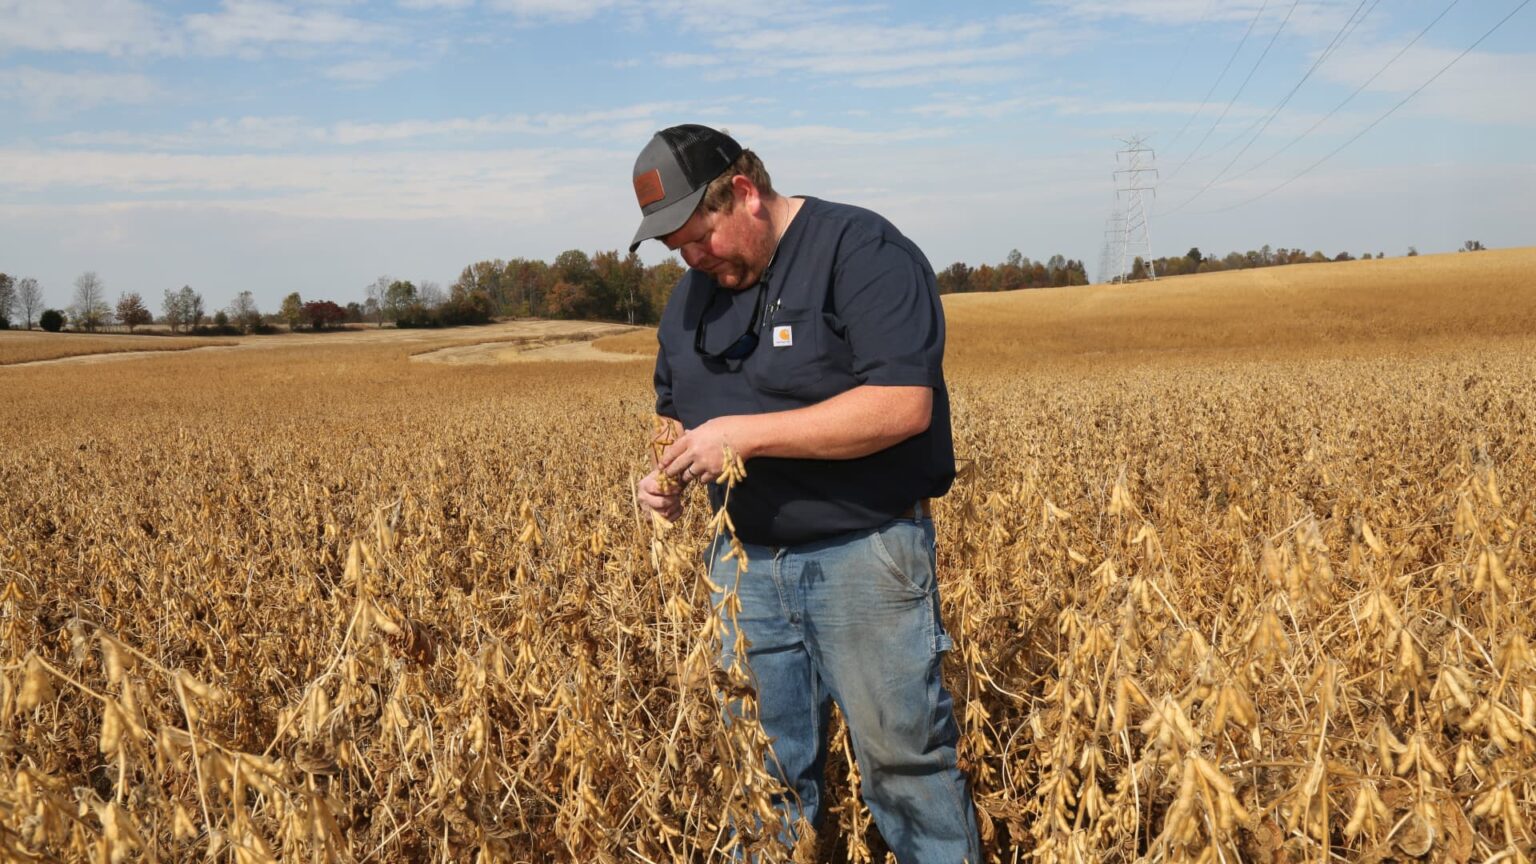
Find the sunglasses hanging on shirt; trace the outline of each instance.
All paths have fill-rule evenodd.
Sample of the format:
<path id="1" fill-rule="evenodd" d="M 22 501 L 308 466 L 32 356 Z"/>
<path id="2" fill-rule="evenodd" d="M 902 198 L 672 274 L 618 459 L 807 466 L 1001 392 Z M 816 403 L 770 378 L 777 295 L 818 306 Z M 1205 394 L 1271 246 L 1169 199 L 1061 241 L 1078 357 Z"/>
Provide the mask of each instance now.
<path id="1" fill-rule="evenodd" d="M 706 322 L 710 311 L 722 292 L 718 287 L 712 294 L 702 314 L 695 334 L 694 347 L 696 353 L 709 362 L 718 363 L 744 360 L 756 350 L 760 341 L 760 333 L 770 272 L 765 270 L 758 282 L 758 292 L 752 317 L 745 332 L 721 352 L 711 352 L 706 348 L 707 338 Z"/>

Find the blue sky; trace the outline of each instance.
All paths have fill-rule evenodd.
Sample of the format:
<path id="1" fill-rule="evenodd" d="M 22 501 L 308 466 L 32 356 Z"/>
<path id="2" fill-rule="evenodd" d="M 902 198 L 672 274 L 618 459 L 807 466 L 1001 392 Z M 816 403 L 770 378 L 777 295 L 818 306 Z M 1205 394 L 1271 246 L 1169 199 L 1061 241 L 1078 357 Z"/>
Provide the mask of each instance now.
<path id="1" fill-rule="evenodd" d="M 288 292 L 347 302 L 381 274 L 448 284 L 471 261 L 624 247 L 638 218 L 628 180 L 634 156 L 656 129 L 684 121 L 724 126 L 763 157 L 781 190 L 861 204 L 882 211 L 925 249 L 933 264 L 999 262 L 1014 247 L 1033 259 L 1061 253 L 1096 267 L 1113 198 L 1117 138 L 1146 135 L 1161 173 L 1151 237 L 1156 254 L 1279 246 L 1360 252 L 1448 251 L 1473 238 L 1495 247 L 1532 244 L 1535 225 L 1536 7 L 1524 9 L 1410 102 L 1329 161 L 1257 201 L 1379 118 L 1521 3 L 1514 0 L 1395 0 L 1139 0 L 1015 3 L 816 3 L 770 0 L 744 4 L 625 0 L 225 0 L 215 3 L 126 0 L 0 0 L 0 271 L 39 278 L 52 305 L 66 305 L 77 274 L 96 270 L 111 296 L 137 290 L 156 307 L 164 290 L 191 283 L 215 309 L 248 288 L 267 312 Z M 1248 170 L 1297 137 L 1378 72 L 1358 96 L 1287 150 Z M 1346 34 L 1278 113 L 1271 114 L 1341 32 Z M 1385 64 L 1443 11 L 1445 16 L 1391 66 Z M 654 263 L 665 251 L 651 243 L 641 253 Z"/>

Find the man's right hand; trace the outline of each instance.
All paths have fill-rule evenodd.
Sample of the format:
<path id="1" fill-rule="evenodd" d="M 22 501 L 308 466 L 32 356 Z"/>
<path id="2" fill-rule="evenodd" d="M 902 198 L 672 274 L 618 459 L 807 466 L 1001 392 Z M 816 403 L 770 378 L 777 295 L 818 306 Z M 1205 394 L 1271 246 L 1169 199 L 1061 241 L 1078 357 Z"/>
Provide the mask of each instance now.
<path id="1" fill-rule="evenodd" d="M 654 470 L 640 481 L 638 489 L 639 503 L 670 521 L 676 521 L 682 514 L 682 493 L 687 484 L 679 479 L 669 479 L 668 491 L 662 491 L 661 471 Z"/>

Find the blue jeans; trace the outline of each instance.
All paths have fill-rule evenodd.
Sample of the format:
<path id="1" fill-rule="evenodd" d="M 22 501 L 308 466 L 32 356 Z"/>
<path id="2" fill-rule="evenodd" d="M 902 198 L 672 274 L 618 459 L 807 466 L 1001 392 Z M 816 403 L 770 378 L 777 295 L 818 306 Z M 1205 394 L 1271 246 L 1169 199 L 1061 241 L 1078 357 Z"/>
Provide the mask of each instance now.
<path id="1" fill-rule="evenodd" d="M 793 547 L 745 545 L 750 568 L 737 579 L 735 561 L 721 561 L 729 546 L 718 542 L 710 578 L 727 590 L 737 589 L 741 607 L 737 622 L 748 643 L 746 659 L 756 685 L 760 721 L 773 742 L 769 770 L 792 792 L 776 803 L 789 825 L 802 816 L 818 827 L 824 814 L 824 772 L 831 701 L 836 700 L 846 720 L 863 783 L 861 793 L 889 847 L 903 864 L 956 864 L 980 861 L 979 838 L 966 781 L 956 764 L 957 729 L 951 697 L 941 683 L 941 658 L 952 644 L 940 621 L 932 520 L 901 517 L 875 529 Z M 721 645 L 728 666 L 740 641 L 728 620 Z"/>

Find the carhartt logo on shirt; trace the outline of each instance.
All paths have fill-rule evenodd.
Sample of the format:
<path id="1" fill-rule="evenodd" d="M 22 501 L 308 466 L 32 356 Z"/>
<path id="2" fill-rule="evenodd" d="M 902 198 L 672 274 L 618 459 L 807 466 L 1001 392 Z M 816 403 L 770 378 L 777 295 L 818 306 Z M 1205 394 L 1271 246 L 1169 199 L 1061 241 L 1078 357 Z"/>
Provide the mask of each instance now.
<path id="1" fill-rule="evenodd" d="M 783 325 L 774 328 L 773 335 L 773 345 L 776 347 L 787 347 L 793 345 L 792 328 L 787 325 Z"/>

